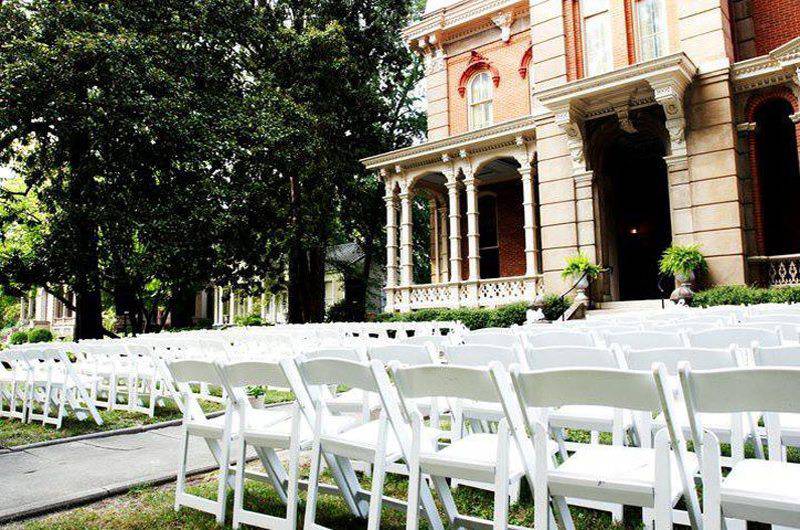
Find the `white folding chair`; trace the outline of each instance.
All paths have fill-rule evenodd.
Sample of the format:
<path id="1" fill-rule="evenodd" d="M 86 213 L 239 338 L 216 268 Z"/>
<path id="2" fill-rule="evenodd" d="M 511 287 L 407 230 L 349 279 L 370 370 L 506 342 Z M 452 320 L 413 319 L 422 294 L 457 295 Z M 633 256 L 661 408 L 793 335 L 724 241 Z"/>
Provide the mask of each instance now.
<path id="1" fill-rule="evenodd" d="M 742 326 L 740 327 L 732 327 L 720 328 L 697 332 L 691 332 L 687 334 L 688 344 L 693 347 L 719 349 L 727 349 L 731 344 L 744 351 L 749 351 L 754 345 L 762 347 L 773 347 L 782 345 L 782 339 L 779 332 Z"/>
<path id="2" fill-rule="evenodd" d="M 505 332 L 484 332 L 482 333 L 474 331 L 461 336 L 461 342 L 466 345 L 483 345 L 510 348 L 522 346 L 521 340 L 516 334 Z"/>
<path id="3" fill-rule="evenodd" d="M 228 395 L 233 397 L 232 402 L 239 425 L 232 428 L 239 434 L 236 443 L 236 472 L 233 514 L 233 527 L 238 529 L 242 523 L 263 528 L 278 530 L 294 530 L 297 526 L 298 490 L 300 458 L 300 451 L 311 447 L 313 439 L 313 433 L 298 404 L 293 404 L 291 411 L 283 413 L 253 409 L 247 401 L 244 390 L 247 386 L 260 385 L 287 388 L 289 383 L 280 365 L 274 362 L 246 361 L 220 365 L 221 381 Z M 270 482 L 281 500 L 288 507 L 284 518 L 244 509 L 245 478 Z M 264 467 L 265 474 L 245 471 L 248 447 L 254 448 Z M 288 473 L 275 452 L 289 449 Z M 304 394 L 297 399 L 308 399 Z"/>
<path id="4" fill-rule="evenodd" d="M 696 445 L 701 441 L 695 438 L 691 426 L 690 420 L 682 404 L 683 398 L 678 379 L 678 367 L 681 362 L 688 362 L 700 369 L 732 369 L 741 366 L 741 362 L 737 355 L 734 347 L 723 349 L 685 348 L 664 348 L 641 350 L 626 350 L 624 353 L 629 370 L 650 371 L 653 365 L 658 363 L 662 365 L 670 377 L 668 381 L 673 392 L 673 398 L 677 404 L 674 409 L 673 423 L 683 428 L 683 436 L 692 438 Z M 763 448 L 757 429 L 756 419 L 750 414 L 736 416 L 728 414 L 702 414 L 703 425 L 714 433 L 720 440 L 731 445 L 731 455 L 730 462 L 737 462 L 745 457 L 745 442 L 751 438 L 755 443 L 755 451 L 760 458 L 764 458 Z M 652 422 L 653 433 L 665 427 L 667 422 L 663 414 L 659 414 Z"/>
<path id="5" fill-rule="evenodd" d="M 418 530 L 419 524 L 420 489 L 423 475 L 430 475 L 451 522 L 451 528 L 469 528 L 486 521 L 459 514 L 446 479 L 492 484 L 494 493 L 493 528 L 507 529 L 510 488 L 526 474 L 526 466 L 517 444 L 511 433 L 508 420 L 503 416 L 496 433 L 473 433 L 454 438 L 452 443 L 442 448 L 428 443 L 422 414 L 414 405 L 414 401 L 436 397 L 452 401 L 465 400 L 491 403 L 503 407 L 489 368 L 435 365 L 408 367 L 393 365 L 391 370 L 405 415 L 411 422 L 412 445 L 409 463 L 410 474 L 406 530 Z M 553 456 L 556 451 L 555 444 L 544 443 Z"/>
<path id="6" fill-rule="evenodd" d="M 776 460 L 745 459 L 734 464 L 729 474 L 723 477 L 720 465 L 720 442 L 712 431 L 704 429 L 699 413 L 719 413 L 738 414 L 764 411 L 777 422 L 779 413 L 800 413 L 800 368 L 761 367 L 745 369 L 693 371 L 688 363 L 683 363 L 679 370 L 687 411 L 700 440 L 703 488 L 703 529 L 708 530 L 719 530 L 724 527 L 722 518 L 728 518 L 794 527 L 800 527 L 800 465 Z M 681 429 L 675 428 L 671 432 L 679 433 Z"/>
<path id="7" fill-rule="evenodd" d="M 350 460 L 366 462 L 373 467 L 371 491 L 369 495 L 368 530 L 379 530 L 380 523 L 386 467 L 399 461 L 405 456 L 395 430 L 390 428 L 387 414 L 382 411 L 378 420 L 359 425 L 343 431 L 339 430 L 331 431 L 327 425 L 333 416 L 325 401 L 316 401 L 315 406 L 316 419 L 314 427 L 313 443 L 304 526 L 305 530 L 316 530 L 325 528 L 316 523 L 316 515 L 322 454 L 325 453 Z M 321 358 L 306 360 L 300 358 L 297 363 L 303 382 L 307 388 L 342 384 L 378 395 L 378 385 L 368 364 L 333 358 Z M 427 429 L 425 435 L 425 446 L 437 445 L 439 430 Z"/>
<path id="8" fill-rule="evenodd" d="M 526 348 L 538 348 L 562 346 L 570 346 L 595 347 L 595 339 L 591 332 L 571 330 L 554 330 L 538 333 L 528 333 L 524 335 L 525 344 Z"/>
<path id="9" fill-rule="evenodd" d="M 0 351 L 0 417 L 25 421 L 28 413 L 28 398 L 31 372 L 27 363 L 23 358 L 18 350 Z"/>
<path id="10" fill-rule="evenodd" d="M 787 447 L 800 447 L 800 413 L 777 413 L 777 423 L 773 412 L 764 415 L 764 420 L 767 436 L 770 460 L 786 461 L 787 457 L 786 451 Z M 789 367 L 800 368 L 800 346 L 783 346 L 771 348 L 755 348 L 753 358 L 755 366 L 770 367 Z"/>
<path id="11" fill-rule="evenodd" d="M 604 341 L 607 346 L 612 346 L 616 344 L 622 348 L 628 348 L 636 350 L 659 348 L 681 347 L 685 345 L 683 337 L 677 333 L 672 333 L 656 331 L 634 331 L 636 332 L 618 333 L 611 333 L 605 332 L 602 336 Z"/>
<path id="12" fill-rule="evenodd" d="M 642 507 L 646 528 L 654 518 L 656 530 L 671 530 L 673 526 L 673 508 L 684 494 L 693 528 L 700 518 L 693 478 L 698 466 L 695 457 L 687 453 L 679 432 L 671 452 L 669 435 L 664 429 L 656 435 L 655 448 L 633 447 L 618 445 L 584 445 L 566 458 L 560 465 L 554 466 L 549 454 L 543 450 L 549 437 L 547 411 L 573 405 L 588 405 L 630 410 L 644 419 L 661 408 L 658 393 L 651 373 L 599 368 L 575 368 L 524 372 L 512 368 L 511 376 L 521 409 L 528 413 L 529 427 L 534 434 L 535 460 L 534 497 L 535 528 L 547 528 L 550 496 L 567 497 L 572 504 L 576 499 Z M 529 413 L 531 409 L 538 411 L 538 419 Z"/>
<path id="13" fill-rule="evenodd" d="M 376 394 L 365 392 L 356 388 L 348 388 L 340 392 L 338 387 L 331 386 L 326 401 L 331 411 L 335 413 L 346 413 L 359 415 L 364 423 L 368 422 L 372 414 L 380 409 L 380 399 Z M 306 359 L 327 358 L 332 358 L 361 363 L 367 362 L 366 352 L 361 348 L 329 348 L 308 349 L 302 353 Z"/>

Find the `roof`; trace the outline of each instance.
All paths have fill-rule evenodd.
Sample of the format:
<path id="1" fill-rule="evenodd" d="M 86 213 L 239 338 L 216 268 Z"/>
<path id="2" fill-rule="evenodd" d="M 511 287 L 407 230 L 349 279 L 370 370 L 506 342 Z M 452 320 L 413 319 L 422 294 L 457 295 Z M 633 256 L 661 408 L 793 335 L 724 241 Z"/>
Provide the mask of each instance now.
<path id="1" fill-rule="evenodd" d="M 364 254 L 359 245 L 353 242 L 333 246 L 328 249 L 326 257 L 326 268 L 331 268 L 331 267 L 352 265 L 364 258 Z"/>

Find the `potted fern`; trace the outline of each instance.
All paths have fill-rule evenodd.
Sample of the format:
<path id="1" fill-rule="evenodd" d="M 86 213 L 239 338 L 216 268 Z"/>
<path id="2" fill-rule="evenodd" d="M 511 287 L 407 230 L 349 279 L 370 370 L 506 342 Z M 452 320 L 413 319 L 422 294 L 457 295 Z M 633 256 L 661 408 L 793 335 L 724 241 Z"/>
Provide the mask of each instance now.
<path id="1" fill-rule="evenodd" d="M 262 409 L 265 407 L 266 387 L 264 386 L 247 386 L 247 392 L 248 400 L 251 406 L 255 409 Z"/>
<path id="2" fill-rule="evenodd" d="M 591 262 L 587 256 L 582 252 L 576 255 L 571 257 L 566 260 L 566 264 L 561 273 L 562 278 L 566 279 L 570 277 L 573 281 L 577 281 L 575 301 L 581 303 L 588 303 L 588 297 L 586 294 L 590 281 L 598 277 L 602 270 L 600 266 Z"/>
<path id="3" fill-rule="evenodd" d="M 672 245 L 664 251 L 659 264 L 659 269 L 662 275 L 672 275 L 679 284 L 669 297 L 672 301 L 678 303 L 689 303 L 693 297 L 692 285 L 696 278 L 696 273 L 707 270 L 707 263 L 698 245 Z"/>

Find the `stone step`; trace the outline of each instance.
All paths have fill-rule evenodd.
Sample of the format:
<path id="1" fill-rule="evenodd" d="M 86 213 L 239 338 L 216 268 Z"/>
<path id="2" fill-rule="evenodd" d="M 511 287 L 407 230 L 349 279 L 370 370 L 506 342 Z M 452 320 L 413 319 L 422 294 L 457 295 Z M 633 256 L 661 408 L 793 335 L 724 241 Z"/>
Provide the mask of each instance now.
<path id="1" fill-rule="evenodd" d="M 652 299 L 648 300 L 614 301 L 603 302 L 599 304 L 599 308 L 591 310 L 587 312 L 587 318 L 597 317 L 601 317 L 605 315 L 611 314 L 640 311 L 645 310 L 658 310 L 662 309 L 661 300 L 657 299 Z M 671 303 L 667 300 L 664 304 L 668 305 Z"/>

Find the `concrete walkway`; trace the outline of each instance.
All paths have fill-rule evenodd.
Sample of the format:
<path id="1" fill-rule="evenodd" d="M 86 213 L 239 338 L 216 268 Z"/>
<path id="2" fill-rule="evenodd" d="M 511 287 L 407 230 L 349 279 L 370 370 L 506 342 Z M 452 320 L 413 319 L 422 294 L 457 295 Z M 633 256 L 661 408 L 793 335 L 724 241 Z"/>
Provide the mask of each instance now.
<path id="1" fill-rule="evenodd" d="M 16 452 L 0 454 L 0 523 L 28 517 L 93 501 L 124 492 L 141 484 L 162 483 L 174 480 L 178 465 L 180 426 L 173 426 L 132 434 L 125 434 L 68 442 Z M 189 450 L 189 468 L 197 473 L 217 466 L 207 446 L 201 439 L 191 439 Z"/>

